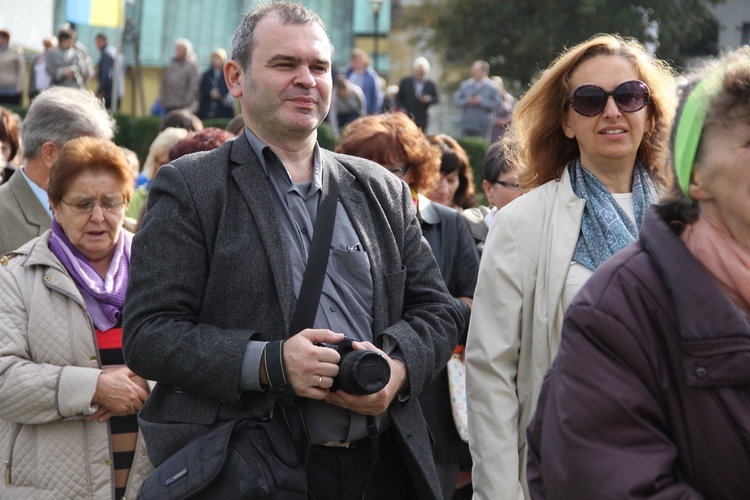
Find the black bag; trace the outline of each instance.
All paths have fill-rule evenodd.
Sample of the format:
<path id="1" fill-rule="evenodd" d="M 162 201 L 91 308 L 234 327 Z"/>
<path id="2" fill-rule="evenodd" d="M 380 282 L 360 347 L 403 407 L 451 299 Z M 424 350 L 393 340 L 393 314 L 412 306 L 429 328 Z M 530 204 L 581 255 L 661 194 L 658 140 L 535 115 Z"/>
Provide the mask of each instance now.
<path id="1" fill-rule="evenodd" d="M 144 481 L 137 495 L 138 500 L 199 498 L 208 500 L 245 499 L 260 499 L 305 500 L 307 496 L 307 484 L 305 467 L 292 436 L 283 420 L 258 421 L 250 419 L 240 419 L 222 423 L 195 439 L 164 462 Z"/>

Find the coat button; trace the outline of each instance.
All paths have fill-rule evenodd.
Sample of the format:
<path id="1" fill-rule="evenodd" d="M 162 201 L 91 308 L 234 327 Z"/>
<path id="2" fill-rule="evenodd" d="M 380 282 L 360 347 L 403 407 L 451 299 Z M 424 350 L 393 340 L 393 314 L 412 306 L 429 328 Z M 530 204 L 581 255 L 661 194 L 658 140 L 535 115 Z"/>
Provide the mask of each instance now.
<path id="1" fill-rule="evenodd" d="M 146 451 L 145 449 L 141 449 L 140 454 L 142 456 L 146 456 Z"/>
<path id="2" fill-rule="evenodd" d="M 104 465 L 108 467 L 112 466 L 111 465 L 111 460 L 107 459 L 105 460 L 104 461 Z"/>
<path id="3" fill-rule="evenodd" d="M 703 367 L 698 367 L 695 373 L 698 378 L 701 379 L 705 378 L 707 375 L 707 370 Z"/>
<path id="4" fill-rule="evenodd" d="M 336 312 L 337 310 L 338 309 L 334 306 L 330 306 L 329 308 L 331 312 Z"/>
<path id="5" fill-rule="evenodd" d="M 51 281 L 51 277 L 49 275 L 45 275 L 44 277 L 44 281 L 46 282 L 50 282 Z"/>

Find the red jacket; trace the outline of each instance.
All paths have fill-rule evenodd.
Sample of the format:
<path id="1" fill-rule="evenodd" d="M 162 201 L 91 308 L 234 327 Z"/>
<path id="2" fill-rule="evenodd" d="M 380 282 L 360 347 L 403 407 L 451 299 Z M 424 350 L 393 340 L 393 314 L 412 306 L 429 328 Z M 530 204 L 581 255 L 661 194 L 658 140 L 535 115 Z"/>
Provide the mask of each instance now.
<path id="1" fill-rule="evenodd" d="M 652 208 L 644 219 L 639 241 L 616 255 L 593 275 L 568 310 L 559 355 L 544 383 L 535 416 L 528 429 L 528 480 L 533 499 L 718 498 L 733 499 L 750 498 L 750 319 L 725 296 L 705 269 L 697 262 L 676 233 L 683 224 L 667 205 Z"/>

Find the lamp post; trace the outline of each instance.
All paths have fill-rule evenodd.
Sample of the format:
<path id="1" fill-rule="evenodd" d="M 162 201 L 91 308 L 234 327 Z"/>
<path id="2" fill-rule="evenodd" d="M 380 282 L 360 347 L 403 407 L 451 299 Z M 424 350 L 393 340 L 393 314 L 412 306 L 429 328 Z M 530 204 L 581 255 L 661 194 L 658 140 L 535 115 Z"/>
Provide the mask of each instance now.
<path id="1" fill-rule="evenodd" d="M 369 0 L 370 5 L 373 13 L 374 21 L 374 43 L 373 66 L 375 71 L 379 72 L 378 64 L 379 50 L 379 27 L 378 29 L 379 14 L 384 0 Z"/>

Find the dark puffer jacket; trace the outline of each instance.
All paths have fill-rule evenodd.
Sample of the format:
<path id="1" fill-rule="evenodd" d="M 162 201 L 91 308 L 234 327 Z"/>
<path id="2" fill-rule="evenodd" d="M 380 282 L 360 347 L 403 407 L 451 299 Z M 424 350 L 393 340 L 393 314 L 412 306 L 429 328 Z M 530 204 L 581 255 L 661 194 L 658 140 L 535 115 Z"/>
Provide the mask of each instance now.
<path id="1" fill-rule="evenodd" d="M 668 206 L 652 207 L 643 222 L 639 241 L 613 257 L 594 274 L 568 310 L 559 355 L 545 381 L 535 415 L 528 430 L 529 455 L 528 478 L 533 499 L 713 498 L 730 499 L 750 498 L 750 319 L 729 300 L 677 235 L 684 225 Z"/>

